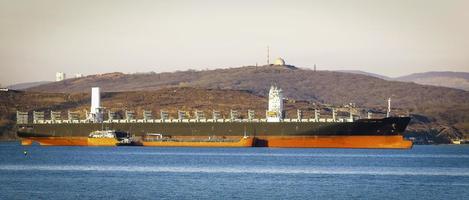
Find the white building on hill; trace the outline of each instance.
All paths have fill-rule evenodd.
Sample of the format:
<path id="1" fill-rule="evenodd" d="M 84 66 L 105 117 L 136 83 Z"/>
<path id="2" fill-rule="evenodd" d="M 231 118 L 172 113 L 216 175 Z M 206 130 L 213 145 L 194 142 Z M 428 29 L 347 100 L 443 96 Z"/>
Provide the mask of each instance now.
<path id="1" fill-rule="evenodd" d="M 66 79 L 66 74 L 63 72 L 56 72 L 56 81 L 59 82 L 57 81 L 62 81 Z"/>

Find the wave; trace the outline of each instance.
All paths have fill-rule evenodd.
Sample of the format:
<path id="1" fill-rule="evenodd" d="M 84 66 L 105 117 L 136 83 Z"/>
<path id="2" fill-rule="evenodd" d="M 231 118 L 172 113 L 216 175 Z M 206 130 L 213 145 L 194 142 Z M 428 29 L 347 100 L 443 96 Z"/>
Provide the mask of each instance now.
<path id="1" fill-rule="evenodd" d="M 396 167 L 316 167 L 258 167 L 242 166 L 220 167 L 207 166 L 203 167 L 169 166 L 122 166 L 108 165 L 104 166 L 96 165 L 4 165 L 0 167 L 0 171 L 78 171 L 115 172 L 153 173 L 229 173 L 252 174 L 302 174 L 335 175 L 373 175 L 384 176 L 388 175 L 411 176 L 460 176 L 469 177 L 469 168 L 418 168 Z"/>
<path id="2" fill-rule="evenodd" d="M 341 157 L 364 158 L 368 157 L 379 158 L 469 158 L 469 155 L 440 154 L 348 154 L 326 153 L 307 154 L 301 153 L 234 153 L 217 153 L 195 152 L 110 152 L 110 154 L 123 155 L 143 155 L 180 156 L 247 156 L 274 157 Z M 99 154 L 103 154 L 100 151 Z"/>

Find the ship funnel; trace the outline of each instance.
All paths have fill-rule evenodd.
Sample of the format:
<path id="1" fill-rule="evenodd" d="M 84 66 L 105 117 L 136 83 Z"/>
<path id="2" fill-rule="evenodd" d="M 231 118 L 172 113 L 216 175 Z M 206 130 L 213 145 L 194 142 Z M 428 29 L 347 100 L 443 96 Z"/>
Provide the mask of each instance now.
<path id="1" fill-rule="evenodd" d="M 92 87 L 91 100 L 91 108 L 90 113 L 96 113 L 97 111 L 99 107 L 100 109 L 100 88 L 98 87 Z"/>
<path id="2" fill-rule="evenodd" d="M 97 122 L 99 123 L 103 121 L 103 115 L 102 110 L 103 110 L 100 104 L 100 88 L 98 87 L 92 87 L 91 96 L 91 105 L 89 119 L 90 120 L 93 122 Z"/>

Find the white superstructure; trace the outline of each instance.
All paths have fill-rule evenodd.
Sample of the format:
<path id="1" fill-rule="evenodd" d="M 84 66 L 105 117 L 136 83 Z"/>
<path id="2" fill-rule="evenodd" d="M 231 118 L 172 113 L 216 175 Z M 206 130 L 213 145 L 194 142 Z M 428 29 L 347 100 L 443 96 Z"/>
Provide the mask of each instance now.
<path id="1" fill-rule="evenodd" d="M 63 72 L 56 72 L 56 81 L 59 82 L 57 81 L 62 81 L 66 79 L 66 74 Z"/>
<path id="2" fill-rule="evenodd" d="M 266 114 L 267 122 L 280 122 L 283 118 L 283 90 L 275 86 L 271 86 L 269 93 L 269 96 L 268 109 Z"/>
<path id="3" fill-rule="evenodd" d="M 97 130 L 99 131 L 94 131 L 89 134 L 89 138 L 114 138 L 116 137 L 115 132 L 114 130 Z"/>
<path id="4" fill-rule="evenodd" d="M 89 120 L 93 122 L 99 123 L 103 121 L 103 109 L 100 105 L 100 88 L 98 87 L 92 87 L 91 98 L 91 107 L 89 116 Z"/>

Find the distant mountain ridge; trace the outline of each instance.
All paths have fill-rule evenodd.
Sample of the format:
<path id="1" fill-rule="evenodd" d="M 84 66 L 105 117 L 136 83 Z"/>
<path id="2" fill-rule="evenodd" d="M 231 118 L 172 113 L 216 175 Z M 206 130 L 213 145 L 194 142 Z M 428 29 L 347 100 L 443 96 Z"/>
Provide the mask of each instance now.
<path id="1" fill-rule="evenodd" d="M 53 82 L 51 81 L 38 81 L 36 82 L 32 82 L 20 83 L 7 86 L 6 88 L 14 90 L 22 90 L 41 85 Z"/>
<path id="2" fill-rule="evenodd" d="M 393 78 L 386 76 L 374 73 L 366 72 L 367 71 L 355 70 L 339 70 L 337 71 L 347 73 L 360 74 L 365 75 L 378 78 L 385 80 L 392 80 Z"/>
<path id="3" fill-rule="evenodd" d="M 462 72 L 442 71 L 429 71 L 431 72 L 415 73 L 408 75 L 395 78 L 403 81 L 408 81 L 417 78 L 440 77 L 442 76 L 449 77 L 453 77 L 458 78 L 469 79 L 469 72 Z"/>
<path id="4" fill-rule="evenodd" d="M 406 82 L 413 82 L 418 84 L 427 85 L 446 87 L 465 90 L 465 91 L 469 91 L 469 73 L 465 72 L 437 71 L 433 71 L 421 73 L 415 73 L 408 75 L 393 78 L 373 73 L 357 70 L 338 70 L 341 72 L 356 74 L 361 74 L 386 80 L 390 80 Z"/>
<path id="5" fill-rule="evenodd" d="M 419 84 L 428 85 L 440 86 L 461 89 L 469 92 L 469 73 L 465 72 L 452 72 L 446 71 L 444 72 L 434 72 L 416 73 L 405 76 L 395 78 L 394 80 L 409 82 L 414 82 Z"/>

